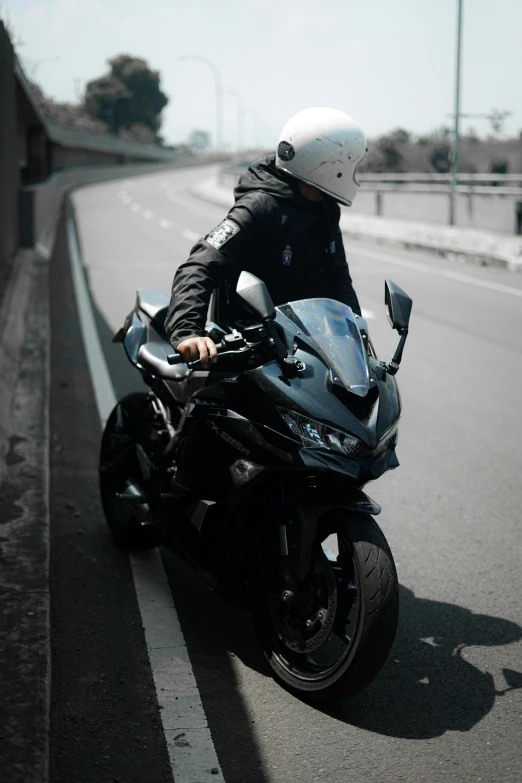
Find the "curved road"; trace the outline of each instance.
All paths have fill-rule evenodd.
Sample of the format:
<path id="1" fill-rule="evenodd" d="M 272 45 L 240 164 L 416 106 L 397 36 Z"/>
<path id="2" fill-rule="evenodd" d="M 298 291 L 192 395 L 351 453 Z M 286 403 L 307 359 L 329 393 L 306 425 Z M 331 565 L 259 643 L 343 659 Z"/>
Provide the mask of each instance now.
<path id="1" fill-rule="evenodd" d="M 522 581 L 521 470 L 522 456 L 522 275 L 448 261 L 429 254 L 345 241 L 352 275 L 362 306 L 369 312 L 372 337 L 382 359 L 390 359 L 397 341 L 384 316 L 383 280 L 390 277 L 411 295 L 414 303 L 409 337 L 398 379 L 404 401 L 398 453 L 402 467 L 367 488 L 384 509 L 379 521 L 395 554 L 401 586 L 401 615 L 398 636 L 389 661 L 375 682 L 355 698 L 323 712 L 292 697 L 272 681 L 259 653 L 249 617 L 233 610 L 205 589 L 182 563 L 167 553 L 164 562 L 224 780 L 228 783 L 292 783 L 384 781 L 500 781 L 518 783 L 522 778 Z M 94 425 L 92 392 L 85 371 L 72 355 L 78 352 L 63 230 L 57 248 L 53 287 L 53 436 L 57 451 L 53 464 L 55 517 L 68 491 L 70 516 L 83 503 L 87 511 L 77 511 L 84 549 L 97 546 L 84 569 L 94 613 L 86 615 L 86 645 L 103 633 L 103 643 L 87 655 L 65 618 L 78 610 L 66 574 L 54 580 L 53 780 L 168 781 L 170 771 L 125 556 L 109 544 L 93 488 L 98 431 Z M 226 210 L 193 197 L 189 190 L 215 168 L 170 171 L 81 189 L 73 195 L 83 261 L 96 314 L 99 335 L 117 396 L 139 387 L 139 381 L 110 339 L 130 310 L 138 286 L 169 291 L 175 269 L 186 258 L 194 242 L 218 223 Z M 75 737 L 74 721 L 63 717 L 69 711 L 93 710 L 92 731 L 115 732 L 104 748 L 89 738 L 88 721 L 82 724 L 86 739 Z M 78 670 L 96 682 L 105 676 L 106 701 L 78 688 Z M 54 573 L 69 541 L 53 521 Z M 131 766 L 121 761 L 136 740 L 140 748 Z M 76 474 L 59 454 L 68 447 Z M 73 690 L 77 707 L 66 705 Z"/>

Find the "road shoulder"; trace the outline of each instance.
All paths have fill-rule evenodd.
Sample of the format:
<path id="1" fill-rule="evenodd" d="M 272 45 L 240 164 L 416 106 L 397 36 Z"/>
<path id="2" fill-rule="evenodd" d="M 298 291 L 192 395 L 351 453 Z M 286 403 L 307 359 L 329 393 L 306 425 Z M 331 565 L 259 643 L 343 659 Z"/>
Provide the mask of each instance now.
<path id="1" fill-rule="evenodd" d="M 0 648 L 0 703 L 2 740 L 0 744 L 0 763 L 6 783 L 46 782 L 48 775 L 49 690 L 50 686 L 49 597 L 49 418 L 48 413 L 49 355 L 48 264 L 34 253 L 26 252 L 23 259 L 24 268 L 19 271 L 23 294 L 18 315 L 13 312 L 13 318 L 19 322 L 15 339 L 19 343 L 20 359 L 18 375 L 16 366 L 5 368 L 11 375 L 12 387 L 4 399 L 5 408 L 13 400 L 8 415 L 8 449 L 5 460 L 4 477 L 0 493 L 0 608 L 4 641 Z"/>

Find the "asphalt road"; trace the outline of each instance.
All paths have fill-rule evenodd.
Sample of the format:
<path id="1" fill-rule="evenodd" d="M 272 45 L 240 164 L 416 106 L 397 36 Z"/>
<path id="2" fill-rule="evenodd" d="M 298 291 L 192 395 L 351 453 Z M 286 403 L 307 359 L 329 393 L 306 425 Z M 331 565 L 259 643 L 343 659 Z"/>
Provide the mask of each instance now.
<path id="1" fill-rule="evenodd" d="M 259 653 L 249 617 L 232 609 L 206 590 L 183 564 L 168 553 L 163 557 L 221 767 L 226 783 L 311 783 L 321 779 L 338 783 L 385 780 L 429 783 L 485 780 L 518 783 L 522 780 L 522 547 L 520 466 L 522 462 L 522 275 L 443 260 L 433 255 L 355 242 L 346 244 L 351 271 L 362 305 L 371 315 L 371 336 L 382 359 L 390 359 L 397 341 L 384 316 L 384 278 L 391 278 L 410 294 L 414 303 L 409 336 L 399 376 L 403 405 L 398 454 L 402 466 L 366 489 L 384 507 L 379 521 L 395 554 L 401 586 L 400 628 L 390 659 L 374 683 L 355 698 L 325 712 L 303 703 L 274 684 Z M 168 779 L 165 752 L 128 564 L 106 537 L 94 485 L 98 426 L 93 419 L 94 403 L 71 302 L 65 247 L 58 244 L 53 287 L 53 435 L 57 450 L 52 467 L 54 602 L 53 693 L 53 781 L 144 781 Z M 212 169 L 187 169 L 84 188 L 74 194 L 81 248 L 103 348 L 117 396 L 140 386 L 111 336 L 130 309 L 138 286 L 169 291 L 175 268 L 186 258 L 193 243 L 221 220 L 224 210 L 192 197 L 189 189 Z M 88 599 L 81 639 L 76 637 L 74 612 L 81 611 L 82 596 L 73 592 L 75 559 L 81 558 Z M 68 567 L 62 561 L 72 545 L 75 553 Z M 68 441 L 72 461 L 59 456 Z M 79 719 L 85 734 L 72 725 Z M 74 420 L 76 403 L 82 411 Z"/>

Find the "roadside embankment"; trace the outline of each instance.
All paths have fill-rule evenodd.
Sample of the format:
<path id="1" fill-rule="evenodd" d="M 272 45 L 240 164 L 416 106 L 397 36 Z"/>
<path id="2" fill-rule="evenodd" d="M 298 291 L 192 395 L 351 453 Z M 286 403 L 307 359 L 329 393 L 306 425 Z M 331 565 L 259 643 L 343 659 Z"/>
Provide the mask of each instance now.
<path id="1" fill-rule="evenodd" d="M 511 236 L 472 229 L 437 225 L 411 220 L 390 219 L 360 214 L 350 208 L 343 208 L 340 223 L 342 231 L 350 238 L 379 243 L 431 251 L 456 260 L 501 267 L 513 271 L 522 272 L 522 236 Z M 192 191 L 195 196 L 226 208 L 230 208 L 234 202 L 232 189 L 219 183 L 217 179 L 210 179 L 196 186 Z"/>

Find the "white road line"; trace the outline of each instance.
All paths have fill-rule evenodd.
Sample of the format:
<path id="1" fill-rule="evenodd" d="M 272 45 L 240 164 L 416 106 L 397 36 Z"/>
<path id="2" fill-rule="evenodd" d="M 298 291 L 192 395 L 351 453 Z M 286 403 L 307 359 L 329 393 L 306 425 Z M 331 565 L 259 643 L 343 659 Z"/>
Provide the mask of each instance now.
<path id="1" fill-rule="evenodd" d="M 144 210 L 142 213 L 142 217 L 147 220 L 149 220 L 153 218 L 154 217 L 154 213 L 149 210 Z"/>
<path id="2" fill-rule="evenodd" d="M 187 239 L 193 242 L 194 242 L 198 241 L 201 237 L 202 236 L 188 229 L 186 229 L 182 231 L 182 236 Z"/>
<path id="3" fill-rule="evenodd" d="M 376 318 L 376 314 L 372 311 L 364 309 L 366 308 L 361 308 L 361 313 L 363 318 L 367 320 L 375 320 Z"/>
<path id="4" fill-rule="evenodd" d="M 141 208 L 141 206 L 135 202 L 130 207 L 133 212 L 140 212 Z"/>
<path id="5" fill-rule="evenodd" d="M 167 229 L 171 227 L 172 226 L 172 222 L 166 219 L 159 219 L 158 221 L 158 225 L 162 228 Z"/>
<path id="6" fill-rule="evenodd" d="M 165 194 L 171 201 L 188 210 L 203 215 L 211 217 L 214 221 L 219 218 L 219 213 L 223 214 L 225 208 L 218 206 L 212 207 L 209 202 L 199 202 L 195 203 L 190 201 L 171 188 L 171 189 L 166 190 Z"/>
<path id="7" fill-rule="evenodd" d="M 522 298 L 522 287 L 521 289 L 487 280 L 477 277 L 434 267 L 424 263 L 403 258 L 379 251 L 367 248 L 356 248 L 352 246 L 354 255 L 362 255 L 389 263 L 448 278 L 453 279 L 466 284 L 485 288 L 490 290 L 517 296 Z"/>
<path id="8" fill-rule="evenodd" d="M 213 743 L 191 663 L 158 549 L 145 553 L 130 555 L 133 576 L 165 736 L 175 783 L 193 783 L 197 781 L 213 783 L 225 783 Z M 67 231 L 71 268 L 80 324 L 100 420 L 103 426 L 117 401 L 103 353 L 84 276 L 73 218 L 68 218 Z"/>
<path id="9" fill-rule="evenodd" d="M 122 195 L 120 195 L 120 197 L 121 201 L 125 204 L 129 204 L 132 200 L 132 198 L 130 195 L 126 194 Z"/>

